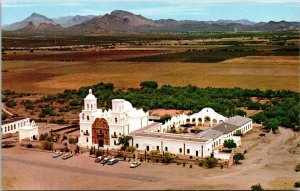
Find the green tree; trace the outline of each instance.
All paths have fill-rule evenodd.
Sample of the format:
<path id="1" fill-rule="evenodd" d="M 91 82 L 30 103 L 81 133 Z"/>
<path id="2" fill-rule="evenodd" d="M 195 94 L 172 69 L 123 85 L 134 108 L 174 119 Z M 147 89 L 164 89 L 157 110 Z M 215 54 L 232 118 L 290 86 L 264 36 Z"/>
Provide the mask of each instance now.
<path id="1" fill-rule="evenodd" d="M 277 129 L 278 131 L 278 126 L 280 123 L 276 118 L 272 118 L 272 119 L 267 120 L 265 124 L 265 126 L 267 129 L 271 129 L 274 133 Z"/>
<path id="2" fill-rule="evenodd" d="M 245 159 L 244 154 L 240 153 L 235 153 L 233 157 L 234 160 L 237 164 L 239 160 L 244 160 Z"/>
<path id="3" fill-rule="evenodd" d="M 205 162 L 208 168 L 212 168 L 217 164 L 218 160 L 215 158 L 211 157 L 207 157 L 206 159 L 205 157 Z"/>
<path id="4" fill-rule="evenodd" d="M 229 140 L 225 140 L 223 144 L 224 147 L 230 149 L 238 147 L 237 146 L 233 139 L 227 139 Z"/>
<path id="5" fill-rule="evenodd" d="M 253 185 L 251 187 L 251 191 L 263 191 L 263 190 L 262 186 L 258 183 L 259 184 Z"/>
<path id="6" fill-rule="evenodd" d="M 143 81 L 145 82 L 141 82 L 140 85 L 141 89 L 149 88 L 152 89 L 157 89 L 158 87 L 158 83 L 154 81 Z"/>
<path id="7" fill-rule="evenodd" d="M 129 141 L 133 139 L 132 138 L 131 136 L 123 135 L 118 138 L 118 141 L 117 145 L 122 145 L 122 149 L 125 150 L 129 145 Z"/>
<path id="8" fill-rule="evenodd" d="M 242 136 L 243 135 L 241 131 L 242 130 L 237 130 L 234 134 L 234 136 Z"/>

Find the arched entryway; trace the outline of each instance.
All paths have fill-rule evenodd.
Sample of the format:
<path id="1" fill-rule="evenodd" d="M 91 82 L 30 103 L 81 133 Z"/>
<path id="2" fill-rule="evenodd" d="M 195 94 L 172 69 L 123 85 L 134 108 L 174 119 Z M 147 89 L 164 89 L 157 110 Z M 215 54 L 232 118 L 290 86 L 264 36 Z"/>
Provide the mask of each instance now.
<path id="1" fill-rule="evenodd" d="M 104 118 L 96 118 L 92 126 L 92 143 L 98 145 L 98 147 L 103 147 L 105 145 L 109 145 L 109 126 L 107 122 Z"/>

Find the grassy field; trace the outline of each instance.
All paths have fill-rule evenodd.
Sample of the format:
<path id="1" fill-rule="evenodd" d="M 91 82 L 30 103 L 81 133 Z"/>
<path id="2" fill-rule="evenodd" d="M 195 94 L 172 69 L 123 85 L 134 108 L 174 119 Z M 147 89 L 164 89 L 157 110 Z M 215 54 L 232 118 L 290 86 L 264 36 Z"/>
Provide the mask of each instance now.
<path id="1" fill-rule="evenodd" d="M 202 87 L 237 87 L 254 89 L 258 88 L 263 89 L 272 89 L 276 90 L 283 89 L 299 91 L 299 57 L 295 56 L 250 56 L 241 58 L 229 59 L 223 62 L 213 63 L 200 63 L 160 62 L 114 62 L 108 61 L 104 62 L 90 61 L 65 62 L 47 61 L 4 61 L 2 70 L 8 70 L 2 74 L 3 81 L 2 88 L 25 92 L 52 93 L 61 92 L 65 89 L 75 89 L 83 86 L 95 84 L 101 82 L 111 82 L 115 84 L 117 88 L 122 88 L 139 87 L 140 81 L 151 80 L 155 80 L 161 85 L 168 84 L 176 86 L 181 86 L 190 84 Z"/>

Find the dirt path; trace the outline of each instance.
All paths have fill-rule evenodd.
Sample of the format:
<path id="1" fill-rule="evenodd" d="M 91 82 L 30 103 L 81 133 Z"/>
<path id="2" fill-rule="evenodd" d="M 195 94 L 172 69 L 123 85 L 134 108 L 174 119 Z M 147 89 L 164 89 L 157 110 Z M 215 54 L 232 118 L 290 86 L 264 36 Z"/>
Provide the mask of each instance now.
<path id="1" fill-rule="evenodd" d="M 1 104 L 2 106 L 2 111 L 7 114 L 11 116 L 14 115 L 6 109 L 3 103 Z"/>
<path id="2" fill-rule="evenodd" d="M 202 167 L 194 166 L 190 169 L 189 164 L 185 167 L 174 164 L 167 165 L 156 163 L 151 163 L 143 162 L 142 166 L 135 169 L 129 169 L 129 162 L 121 162 L 112 166 L 107 165 L 103 166 L 96 163 L 85 154 L 77 156 L 65 161 L 60 158 L 52 159 L 50 153 L 45 153 L 22 150 L 15 148 L 2 150 L 2 173 L 4 179 L 9 180 L 10 185 L 15 189 L 82 189 L 86 190 L 91 189 L 248 189 L 253 185 L 259 183 L 266 189 L 294 189 L 293 184 L 297 181 L 298 173 L 294 171 L 295 164 L 300 163 L 298 154 L 291 154 L 288 150 L 300 142 L 299 135 L 293 132 L 289 129 L 280 128 L 280 133 L 275 135 L 270 135 L 266 140 L 266 142 L 260 143 L 248 153 L 246 155 L 246 159 L 239 165 L 235 165 L 230 168 L 226 168 L 222 169 L 218 168 L 208 169 Z"/>

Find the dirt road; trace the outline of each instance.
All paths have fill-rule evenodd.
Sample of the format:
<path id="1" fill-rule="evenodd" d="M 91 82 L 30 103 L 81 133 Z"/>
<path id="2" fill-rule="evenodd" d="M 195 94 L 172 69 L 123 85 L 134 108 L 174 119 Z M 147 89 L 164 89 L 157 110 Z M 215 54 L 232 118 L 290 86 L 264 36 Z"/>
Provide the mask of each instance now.
<path id="1" fill-rule="evenodd" d="M 55 159 L 51 158 L 51 153 L 47 153 L 22 150 L 18 148 L 6 149 L 2 149 L 2 168 L 3 180 L 8 184 L 6 188 L 21 189 L 248 189 L 253 185 L 259 183 L 266 189 L 293 189 L 293 185 L 297 180 L 298 173 L 294 171 L 295 164 L 300 163 L 298 154 L 291 154 L 288 150 L 300 142 L 299 135 L 293 132 L 289 129 L 280 128 L 280 133 L 267 138 L 265 142 L 259 144 L 247 154 L 243 164 L 235 165 L 230 168 L 219 169 L 221 168 L 207 169 L 202 167 L 194 166 L 190 169 L 189 164 L 185 167 L 174 164 L 167 165 L 155 163 L 151 163 L 143 162 L 142 166 L 135 169 L 129 169 L 129 162 L 120 162 L 112 166 L 107 165 L 103 166 L 96 163 L 85 154 L 77 156 L 65 161 L 60 158 Z"/>

